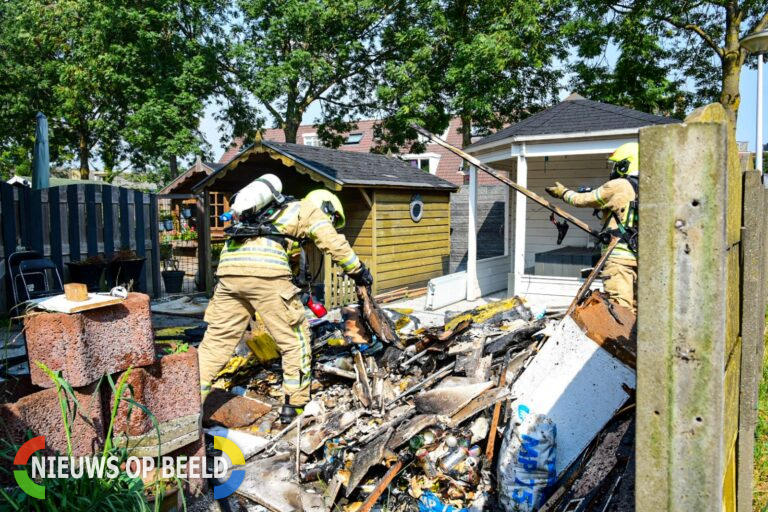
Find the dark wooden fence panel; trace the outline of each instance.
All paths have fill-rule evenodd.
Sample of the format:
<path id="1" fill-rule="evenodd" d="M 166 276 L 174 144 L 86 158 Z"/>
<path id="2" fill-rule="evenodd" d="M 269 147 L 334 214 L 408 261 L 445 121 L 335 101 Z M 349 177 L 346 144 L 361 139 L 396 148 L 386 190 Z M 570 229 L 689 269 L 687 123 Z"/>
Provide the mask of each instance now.
<path id="1" fill-rule="evenodd" d="M 0 312 L 6 312 L 11 299 L 6 260 L 9 255 L 22 247 L 39 251 L 55 263 L 66 283 L 68 279 L 67 262 L 81 260 L 100 253 L 108 259 L 119 249 L 131 249 L 147 260 L 136 288 L 154 296 L 161 294 L 159 259 L 159 245 L 155 206 L 158 201 L 153 194 L 100 184 L 76 184 L 35 191 L 0 183 L 0 257 L 2 261 L 0 275 Z"/>

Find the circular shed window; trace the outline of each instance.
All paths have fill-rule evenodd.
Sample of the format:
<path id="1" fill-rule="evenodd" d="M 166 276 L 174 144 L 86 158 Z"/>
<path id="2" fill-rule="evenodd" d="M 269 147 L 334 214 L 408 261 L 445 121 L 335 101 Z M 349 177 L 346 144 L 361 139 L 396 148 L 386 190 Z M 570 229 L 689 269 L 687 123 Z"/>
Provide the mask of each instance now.
<path id="1" fill-rule="evenodd" d="M 417 223 L 422 219 L 424 210 L 424 204 L 420 194 L 416 194 L 411 197 L 410 204 L 410 216 L 413 221 Z"/>

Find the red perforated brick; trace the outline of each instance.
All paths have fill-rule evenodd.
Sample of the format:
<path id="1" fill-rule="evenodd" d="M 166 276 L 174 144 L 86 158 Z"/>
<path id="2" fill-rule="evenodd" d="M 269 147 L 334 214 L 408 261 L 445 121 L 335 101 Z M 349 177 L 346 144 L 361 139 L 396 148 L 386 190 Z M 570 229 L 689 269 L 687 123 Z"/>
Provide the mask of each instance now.
<path id="1" fill-rule="evenodd" d="M 0 404 L 0 431 L 3 438 L 17 445 L 21 445 L 26 441 L 28 431 L 33 437 L 44 435 L 46 448 L 52 453 L 57 452 L 67 455 L 66 435 L 56 389 L 42 389 L 24 385 L 17 388 L 25 393 L 32 392 L 11 402 Z M 72 456 L 87 456 L 103 448 L 104 434 L 103 412 L 100 394 L 94 385 L 75 390 L 74 394 L 81 407 L 77 413 L 71 426 Z"/>
<path id="2" fill-rule="evenodd" d="M 186 416 L 199 413 L 201 409 L 199 390 L 199 376 L 197 352 L 196 348 L 190 348 L 188 352 L 164 356 L 150 366 L 132 369 L 127 381 L 133 389 L 133 400 L 145 406 L 155 417 L 158 423 L 162 423 Z M 128 417 L 128 405 L 124 401 L 120 406 L 115 422 L 115 433 L 126 433 L 130 436 L 142 435 L 154 428 L 151 418 L 135 406 Z M 121 377 L 121 374 L 112 376 L 116 384 Z M 124 393 L 125 398 L 130 396 L 128 388 Z"/>
<path id="3" fill-rule="evenodd" d="M 25 331 L 32 383 L 48 389 L 54 385 L 34 362 L 40 361 L 53 370 L 61 370 L 65 379 L 74 387 L 86 386 L 96 381 L 104 375 L 122 371 L 132 366 L 139 367 L 151 364 L 154 360 L 153 334 L 148 295 L 131 293 L 125 302 L 121 304 L 70 315 L 61 313 L 42 313 L 29 315 L 25 319 Z"/>

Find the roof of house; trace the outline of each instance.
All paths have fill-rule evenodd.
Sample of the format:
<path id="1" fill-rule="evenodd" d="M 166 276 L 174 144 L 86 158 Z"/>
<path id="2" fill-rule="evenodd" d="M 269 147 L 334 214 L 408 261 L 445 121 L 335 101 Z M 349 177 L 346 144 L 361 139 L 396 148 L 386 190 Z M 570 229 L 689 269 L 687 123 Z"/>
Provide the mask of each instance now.
<path id="1" fill-rule="evenodd" d="M 338 189 L 344 186 L 361 187 L 411 188 L 426 189 L 440 189 L 453 192 L 459 187 L 452 183 L 415 167 L 397 157 L 371 153 L 360 153 L 321 147 L 261 140 L 249 146 L 218 170 L 212 173 L 194 186 L 196 190 L 202 189 L 206 183 L 216 179 L 218 174 L 233 168 L 253 154 L 274 152 L 278 156 L 286 157 L 298 168 L 317 174 L 322 180 Z"/>
<path id="2" fill-rule="evenodd" d="M 469 150 L 494 142 L 509 138 L 559 134 L 594 132 L 602 132 L 614 130 L 633 129 L 656 124 L 667 124 L 681 122 L 676 119 L 646 113 L 618 106 L 586 99 L 577 94 L 573 94 L 559 104 L 537 113 L 515 124 L 483 138 L 469 146 Z"/>

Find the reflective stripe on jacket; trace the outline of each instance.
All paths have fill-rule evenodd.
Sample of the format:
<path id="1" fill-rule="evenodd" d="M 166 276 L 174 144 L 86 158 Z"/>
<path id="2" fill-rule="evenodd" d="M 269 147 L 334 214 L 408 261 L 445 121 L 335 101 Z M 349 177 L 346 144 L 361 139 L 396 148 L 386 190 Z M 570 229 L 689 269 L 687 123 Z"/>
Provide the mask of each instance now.
<path id="1" fill-rule="evenodd" d="M 319 210 L 311 201 L 301 200 L 289 204 L 275 215 L 272 222 L 278 232 L 299 239 L 309 239 L 324 253 L 347 272 L 356 270 L 361 263 L 343 235 L 336 231 L 326 215 Z M 287 238 L 288 244 L 281 244 L 279 237 L 265 237 L 261 236 L 237 241 L 233 239 L 227 241 L 220 257 L 217 275 L 222 276 L 239 275 L 273 277 L 291 275 L 290 254 L 294 252 L 294 240 Z"/>
<path id="2" fill-rule="evenodd" d="M 629 218 L 630 204 L 637 197 L 631 183 L 626 179 L 620 178 L 609 181 L 593 191 L 580 193 L 568 189 L 563 196 L 564 201 L 576 207 L 589 207 L 602 210 L 606 221 L 602 229 L 614 230 L 619 227 L 612 213 L 613 211 L 625 226 L 634 226 L 635 218 Z M 618 260 L 626 260 L 628 264 L 636 263 L 636 254 L 630 250 L 625 242 L 620 242 L 615 248 L 609 259 Z"/>

